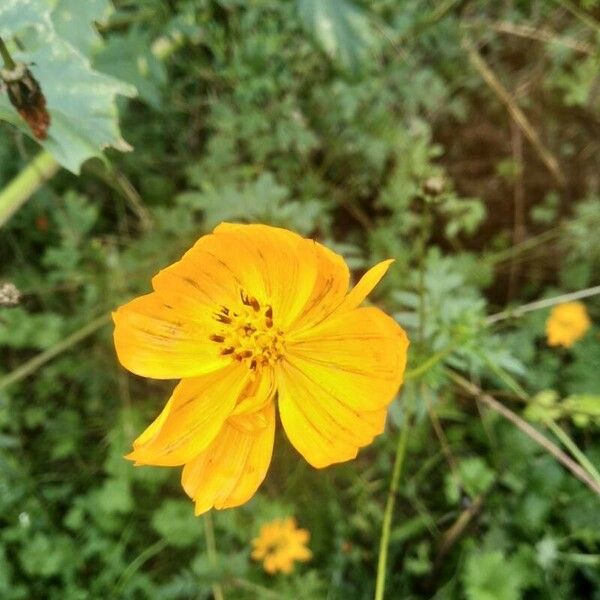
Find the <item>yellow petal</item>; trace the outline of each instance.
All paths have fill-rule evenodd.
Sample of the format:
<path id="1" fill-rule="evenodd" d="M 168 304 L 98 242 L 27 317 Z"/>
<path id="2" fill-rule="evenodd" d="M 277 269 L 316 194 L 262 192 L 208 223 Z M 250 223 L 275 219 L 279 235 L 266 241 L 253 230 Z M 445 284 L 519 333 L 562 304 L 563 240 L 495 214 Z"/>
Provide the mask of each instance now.
<path id="1" fill-rule="evenodd" d="M 232 418 L 236 416 L 243 417 L 252 413 L 256 414 L 264 408 L 267 404 L 271 402 L 275 393 L 275 379 L 273 370 L 267 366 L 259 372 L 249 388 L 246 396 L 240 402 L 239 400 L 232 413 Z"/>
<path id="2" fill-rule="evenodd" d="M 230 361 L 219 355 L 217 345 L 208 338 L 212 332 L 210 325 L 206 319 L 190 320 L 187 315 L 177 311 L 175 306 L 161 299 L 155 292 L 132 300 L 113 313 L 113 319 L 115 324 L 114 341 L 118 357 L 123 366 L 138 375 L 161 379 L 174 379 L 195 376 L 217 370 Z"/>
<path id="3" fill-rule="evenodd" d="M 354 309 L 360 305 L 383 277 L 391 265 L 395 261 L 392 259 L 388 259 L 377 264 L 367 271 L 345 298 L 343 302 L 336 310 L 343 312 Z"/>
<path id="4" fill-rule="evenodd" d="M 238 300 L 241 283 L 212 253 L 202 250 L 209 236 L 200 239 L 204 244 L 198 243 L 177 262 L 160 271 L 152 280 L 153 289 L 167 302 L 194 320 L 205 315 L 211 316 L 220 306 L 232 304 Z"/>
<path id="5" fill-rule="evenodd" d="M 219 371 L 196 378 L 183 379 L 176 387 L 171 398 L 162 413 L 134 443 L 134 451 L 126 457 L 140 464 L 171 466 L 182 465 L 191 460 L 206 448 L 213 440 L 218 433 L 248 384 L 248 372 L 238 364 L 233 364 Z"/>
<path id="6" fill-rule="evenodd" d="M 317 328 L 306 332 L 289 343 L 286 358 L 278 370 L 279 407 L 282 423 L 291 442 L 310 464 L 318 468 L 354 458 L 359 448 L 368 444 L 383 430 L 387 406 L 395 395 L 402 380 L 406 362 L 408 341 L 404 332 L 393 320 L 376 308 L 361 308 L 341 314 L 337 313 Z"/>
<path id="7" fill-rule="evenodd" d="M 260 302 L 269 304 L 273 307 L 274 319 L 278 327 L 285 328 L 306 313 L 328 313 L 340 302 L 347 290 L 349 276 L 347 267 L 341 257 L 314 241 L 305 239 L 287 230 L 263 225 L 244 225 L 224 223 L 216 228 L 213 237 L 214 251 L 227 266 L 244 283 L 246 292 L 258 298 Z"/>
<path id="8" fill-rule="evenodd" d="M 348 268 L 342 257 L 323 246 L 310 240 L 303 240 L 306 255 L 313 254 L 316 261 L 318 272 L 310 295 L 306 300 L 298 316 L 290 325 L 290 329 L 297 331 L 321 322 L 333 313 L 343 301 L 348 289 L 350 276 Z"/>
<path id="9" fill-rule="evenodd" d="M 227 421 L 215 439 L 207 449 L 185 465 L 182 475 L 182 484 L 186 492 L 195 502 L 195 513 L 199 515 L 212 508 L 222 509 L 241 505 L 252 497 L 265 477 L 271 460 L 275 425 L 275 403 L 271 403 L 262 411 L 266 424 L 264 428 L 251 433 Z"/>
<path id="10" fill-rule="evenodd" d="M 343 399 L 349 406 L 361 411 L 372 411 L 387 406 L 396 393 L 402 381 L 407 358 L 408 340 L 405 332 L 395 321 L 380 310 L 373 307 L 361 307 L 345 313 L 336 313 L 317 327 L 290 337 L 287 343 L 287 359 L 299 370 L 322 387 Z"/>
<path id="11" fill-rule="evenodd" d="M 584 304 L 580 302 L 569 302 L 555 306 L 552 310 L 546 324 L 547 343 L 551 346 L 557 346 L 561 345 L 567 348 L 571 347 L 574 343 L 583 337 L 591 325 L 591 323 Z"/>
<path id="12" fill-rule="evenodd" d="M 322 252 L 322 261 L 320 270 L 321 276 L 315 287 L 313 295 L 308 302 L 299 318 L 292 324 L 292 330 L 297 334 L 301 334 L 307 330 L 318 326 L 335 313 L 344 313 L 358 307 L 379 282 L 394 261 L 393 259 L 382 261 L 367 271 L 352 290 L 346 295 L 348 284 L 348 270 L 342 258 L 328 250 L 329 256 Z M 338 261 L 343 263 L 345 270 L 345 279 Z M 330 275 L 336 272 L 336 268 L 338 273 L 335 278 Z"/>

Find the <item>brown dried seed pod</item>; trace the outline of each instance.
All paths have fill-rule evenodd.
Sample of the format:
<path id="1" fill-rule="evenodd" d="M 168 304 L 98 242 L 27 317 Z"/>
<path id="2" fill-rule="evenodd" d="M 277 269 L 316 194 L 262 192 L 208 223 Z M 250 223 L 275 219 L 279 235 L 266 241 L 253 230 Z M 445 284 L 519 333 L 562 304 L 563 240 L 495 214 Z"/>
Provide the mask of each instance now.
<path id="1" fill-rule="evenodd" d="M 50 125 L 50 116 L 46 108 L 46 100 L 39 84 L 29 69 L 22 63 L 17 63 L 14 69 L 0 69 L 0 75 L 6 86 L 9 99 L 20 115 L 28 124 L 36 138 L 42 140 L 46 139 L 48 129 Z"/>

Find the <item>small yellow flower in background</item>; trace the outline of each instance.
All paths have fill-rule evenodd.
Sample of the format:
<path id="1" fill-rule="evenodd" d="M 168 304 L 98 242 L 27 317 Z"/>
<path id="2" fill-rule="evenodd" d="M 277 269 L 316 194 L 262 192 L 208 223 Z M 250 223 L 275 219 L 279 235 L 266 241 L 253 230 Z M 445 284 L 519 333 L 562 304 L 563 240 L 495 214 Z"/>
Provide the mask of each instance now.
<path id="1" fill-rule="evenodd" d="M 343 258 L 319 244 L 283 229 L 260 225 L 222 224 L 195 244 L 179 261 L 158 273 L 152 280 L 154 291 L 129 302 L 113 313 L 115 325 L 114 340 L 120 363 L 138 375 L 160 379 L 181 379 L 160 415 L 133 443 L 133 452 L 127 456 L 138 465 L 183 466 L 182 486 L 195 503 L 195 514 L 241 505 L 253 496 L 266 475 L 271 459 L 274 438 L 276 394 L 281 422 L 290 441 L 310 464 L 319 468 L 355 458 L 359 449 L 383 431 L 388 407 L 402 382 L 407 356 L 408 339 L 399 324 L 375 307 L 358 307 L 387 271 L 391 259 L 373 266 L 349 292 L 349 270 Z"/>
<path id="2" fill-rule="evenodd" d="M 549 346 L 563 346 L 568 348 L 585 335 L 591 324 L 584 304 L 580 302 L 569 302 L 554 306 L 546 323 L 547 342 Z"/>
<path id="3" fill-rule="evenodd" d="M 262 526 L 258 537 L 252 540 L 253 551 L 251 555 L 254 560 L 263 561 L 263 567 L 267 573 L 273 574 L 279 571 L 287 574 L 293 571 L 295 561 L 305 562 L 312 558 L 312 553 L 306 546 L 311 535 L 304 529 L 298 529 L 294 518 L 289 517 L 285 519 L 277 519 Z"/>

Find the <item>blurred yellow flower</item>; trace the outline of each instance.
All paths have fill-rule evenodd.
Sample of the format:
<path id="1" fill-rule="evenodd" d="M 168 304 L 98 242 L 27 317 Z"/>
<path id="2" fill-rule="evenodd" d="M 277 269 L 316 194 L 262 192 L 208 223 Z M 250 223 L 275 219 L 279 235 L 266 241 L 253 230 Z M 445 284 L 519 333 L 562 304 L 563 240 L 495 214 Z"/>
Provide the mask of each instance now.
<path id="1" fill-rule="evenodd" d="M 312 558 L 312 553 L 306 546 L 311 535 L 304 529 L 298 529 L 294 518 L 289 517 L 285 519 L 277 519 L 262 526 L 258 537 L 252 540 L 253 551 L 251 555 L 254 560 L 263 561 L 263 566 L 266 572 L 273 574 L 279 571 L 290 574 L 293 570 L 295 561 L 305 562 Z"/>
<path id="2" fill-rule="evenodd" d="M 358 307 L 383 276 L 393 260 L 376 264 L 349 292 L 349 270 L 342 257 L 319 244 L 283 229 L 260 225 L 222 224 L 195 244 L 180 260 L 157 274 L 152 281 L 154 292 L 131 301 L 114 312 L 116 350 L 121 363 L 135 374 L 161 379 L 182 378 L 162 412 L 134 443 L 133 452 L 126 457 L 141 465 L 183 466 L 182 486 L 195 503 L 196 514 L 239 505 L 251 498 L 266 475 L 273 449 L 276 393 L 281 422 L 291 442 L 311 465 L 320 468 L 356 457 L 358 450 L 383 431 L 387 409 L 402 382 L 409 341 L 400 326 L 376 307 Z"/>
<path id="3" fill-rule="evenodd" d="M 583 337 L 591 325 L 584 303 L 578 302 L 570 302 L 558 305 L 553 308 L 546 323 L 547 342 L 549 346 L 559 346 L 570 347 L 578 340 Z"/>

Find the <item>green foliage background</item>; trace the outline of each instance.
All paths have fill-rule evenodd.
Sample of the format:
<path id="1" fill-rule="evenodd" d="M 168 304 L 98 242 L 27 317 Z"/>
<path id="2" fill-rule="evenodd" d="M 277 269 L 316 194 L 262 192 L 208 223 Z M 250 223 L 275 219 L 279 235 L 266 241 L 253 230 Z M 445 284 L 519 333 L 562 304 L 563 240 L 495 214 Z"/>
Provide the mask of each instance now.
<path id="1" fill-rule="evenodd" d="M 558 424 L 596 466 L 600 463 L 600 302 L 585 300 L 594 326 L 571 350 L 547 348 L 543 332 L 548 308 L 489 324 L 485 316 L 535 300 L 596 285 L 600 282 L 600 188 L 598 180 L 600 5 L 597 1 L 355 0 L 98 0 L 26 0 L 42 26 L 34 37 L 4 13 L 0 36 L 18 36 L 15 54 L 30 61 L 47 94 L 57 137 L 45 146 L 65 167 L 0 230 L 0 278 L 14 283 L 24 295 L 18 307 L 0 309 L 0 599 L 211 599 L 211 583 L 221 581 L 226 598 L 356 600 L 373 596 L 380 534 L 398 432 L 412 422 L 390 539 L 386 597 L 484 600 L 600 598 L 600 503 L 595 495 L 529 438 L 454 385 L 447 369 L 464 374 L 559 443 L 549 428 Z M 121 456 L 165 401 L 173 384 L 142 380 L 117 365 L 108 322 L 94 320 L 150 287 L 150 277 L 222 220 L 271 223 L 315 237 L 344 255 L 357 274 L 378 260 L 394 256 L 397 263 L 372 297 L 410 332 L 410 378 L 391 408 L 387 432 L 353 462 L 318 472 L 307 466 L 279 434 L 269 476 L 256 498 L 242 508 L 214 514 L 218 562 L 208 560 L 202 519 L 195 518 L 174 469 L 134 468 Z M 265 521 L 289 514 L 311 531 L 312 561 L 288 576 L 269 577 L 249 558 L 251 540 Z M 0 185 L 6 185 L 39 150 L 2 95 L 0 116 L 21 127 L 0 123 Z M 554 156 L 566 179 L 558 182 L 468 55 L 473 46 L 528 118 L 542 145 Z M 57 355 L 22 378 L 18 369 L 45 351 Z M 93 333 L 70 345 L 69 336 L 92 323 Z M 70 74 L 81 90 L 64 79 L 60 61 L 76 67 Z M 62 50 L 56 65 L 43 49 L 54 44 Z"/>

